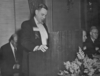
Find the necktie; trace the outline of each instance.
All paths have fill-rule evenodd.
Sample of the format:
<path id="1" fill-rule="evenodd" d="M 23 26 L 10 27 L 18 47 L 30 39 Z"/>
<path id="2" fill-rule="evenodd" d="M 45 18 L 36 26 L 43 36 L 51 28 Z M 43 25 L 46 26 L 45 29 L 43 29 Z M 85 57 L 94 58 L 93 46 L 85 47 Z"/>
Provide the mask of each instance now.
<path id="1" fill-rule="evenodd" d="M 15 57 L 15 62 L 17 63 L 18 62 L 17 59 L 17 49 L 14 49 Z"/>

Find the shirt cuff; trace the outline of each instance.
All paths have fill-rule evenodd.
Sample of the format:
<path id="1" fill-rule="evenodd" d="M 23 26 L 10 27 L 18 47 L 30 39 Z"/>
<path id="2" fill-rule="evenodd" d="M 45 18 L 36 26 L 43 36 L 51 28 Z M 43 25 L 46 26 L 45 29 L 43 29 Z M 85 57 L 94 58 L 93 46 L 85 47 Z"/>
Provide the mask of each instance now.
<path id="1" fill-rule="evenodd" d="M 40 46 L 36 46 L 33 50 L 33 51 L 37 51 L 39 47 Z"/>

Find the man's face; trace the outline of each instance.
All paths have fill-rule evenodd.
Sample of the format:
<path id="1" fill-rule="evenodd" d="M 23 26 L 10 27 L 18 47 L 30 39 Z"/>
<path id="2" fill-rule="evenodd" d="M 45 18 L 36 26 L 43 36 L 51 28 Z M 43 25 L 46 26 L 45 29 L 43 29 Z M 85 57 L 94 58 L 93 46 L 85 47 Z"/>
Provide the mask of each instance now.
<path id="1" fill-rule="evenodd" d="M 87 32 L 83 31 L 83 42 L 85 42 L 87 38 L 86 33 Z"/>
<path id="2" fill-rule="evenodd" d="M 14 38 L 14 42 L 17 43 L 18 39 L 17 35 L 15 35 Z"/>
<path id="3" fill-rule="evenodd" d="M 16 48 L 18 39 L 17 35 L 15 35 L 12 43 L 13 43 L 13 44 Z"/>
<path id="4" fill-rule="evenodd" d="M 45 19 L 47 14 L 47 10 L 43 8 L 39 9 L 41 10 L 36 10 L 36 17 L 38 21 L 38 22 L 43 23 Z"/>
<path id="5" fill-rule="evenodd" d="M 90 33 L 90 35 L 93 39 L 97 39 L 98 37 L 98 30 L 96 29 L 92 29 Z"/>

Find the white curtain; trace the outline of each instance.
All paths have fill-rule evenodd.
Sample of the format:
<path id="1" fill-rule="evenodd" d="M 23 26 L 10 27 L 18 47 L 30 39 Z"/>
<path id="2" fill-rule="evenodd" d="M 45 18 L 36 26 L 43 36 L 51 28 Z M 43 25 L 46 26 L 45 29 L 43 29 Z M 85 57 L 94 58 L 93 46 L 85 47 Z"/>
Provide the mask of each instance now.
<path id="1" fill-rule="evenodd" d="M 21 25 L 21 24 L 23 21 L 28 19 L 29 18 L 29 14 L 30 12 L 29 11 L 28 0 L 0 0 L 0 47 L 6 43 L 7 43 L 9 38 L 15 31 L 15 30 L 20 29 Z"/>

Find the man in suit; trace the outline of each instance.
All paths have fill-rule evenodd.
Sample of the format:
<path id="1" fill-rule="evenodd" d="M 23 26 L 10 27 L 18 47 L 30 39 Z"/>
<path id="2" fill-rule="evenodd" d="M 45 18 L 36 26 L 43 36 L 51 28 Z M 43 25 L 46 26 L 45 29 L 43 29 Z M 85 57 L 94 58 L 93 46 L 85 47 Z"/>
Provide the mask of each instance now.
<path id="1" fill-rule="evenodd" d="M 2 76 L 19 76 L 21 71 L 21 66 L 22 58 L 23 54 L 21 49 L 18 45 L 17 40 L 18 42 L 18 38 L 17 34 L 13 34 L 10 38 L 8 43 L 4 45 L 0 48 L 0 60 L 1 64 L 0 62 L 1 66 L 1 72 Z"/>
<path id="2" fill-rule="evenodd" d="M 22 30 L 21 35 L 21 44 L 26 51 L 29 52 L 34 52 L 30 54 L 32 54 L 32 58 L 30 58 L 31 64 L 32 64 L 31 67 L 32 70 L 29 71 L 34 75 L 32 76 L 45 76 L 41 74 L 45 74 L 42 72 L 46 72 L 42 70 L 46 69 L 45 68 L 45 64 L 44 66 L 45 62 L 44 63 L 45 59 L 44 57 L 46 53 L 45 52 L 47 51 L 48 47 L 48 38 L 49 40 L 48 32 L 47 28 L 44 22 L 45 22 L 45 18 L 47 14 L 48 9 L 46 5 L 44 4 L 39 4 L 36 8 L 33 14 L 35 14 L 29 19 L 31 20 L 25 21 L 23 22 L 21 26 L 21 32 Z"/>
<path id="3" fill-rule="evenodd" d="M 89 36 L 84 44 L 84 46 L 87 48 L 83 51 L 91 58 L 93 58 L 93 55 L 98 54 L 99 54 L 99 45 L 100 41 L 98 39 L 98 29 L 94 26 L 92 26 L 90 30 L 90 36 Z"/>
<path id="4" fill-rule="evenodd" d="M 33 52 L 31 51 L 36 51 L 41 50 L 39 51 L 45 52 L 48 48 L 47 44 L 48 46 L 48 33 L 47 28 L 44 22 L 45 18 L 47 14 L 47 10 L 48 10 L 47 6 L 43 4 L 39 4 L 36 8 L 34 14 L 36 14 L 32 16 L 30 20 L 26 21 L 23 22 L 21 28 L 22 32 L 21 39 L 21 45 L 26 49 L 28 49 L 26 50 Z"/>

